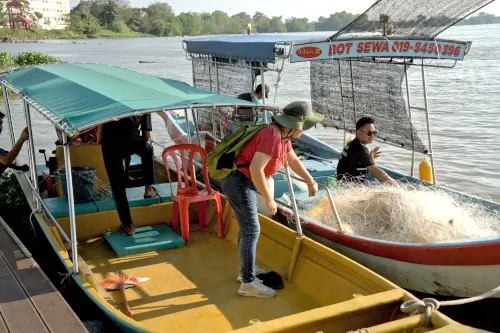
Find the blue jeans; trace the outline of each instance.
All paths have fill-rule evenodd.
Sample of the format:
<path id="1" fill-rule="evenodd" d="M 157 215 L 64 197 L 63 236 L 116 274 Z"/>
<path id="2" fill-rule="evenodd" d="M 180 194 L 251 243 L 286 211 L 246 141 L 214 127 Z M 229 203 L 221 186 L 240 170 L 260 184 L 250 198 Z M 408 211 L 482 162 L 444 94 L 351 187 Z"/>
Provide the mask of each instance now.
<path id="1" fill-rule="evenodd" d="M 251 283 L 255 278 L 256 247 L 260 232 L 260 227 L 257 210 L 257 192 L 255 187 L 249 179 L 242 173 L 236 170 L 234 171 L 222 181 L 222 189 L 224 194 L 227 198 L 234 212 L 239 225 L 238 244 L 240 260 L 240 267 L 242 275 L 242 279 L 244 283 Z"/>

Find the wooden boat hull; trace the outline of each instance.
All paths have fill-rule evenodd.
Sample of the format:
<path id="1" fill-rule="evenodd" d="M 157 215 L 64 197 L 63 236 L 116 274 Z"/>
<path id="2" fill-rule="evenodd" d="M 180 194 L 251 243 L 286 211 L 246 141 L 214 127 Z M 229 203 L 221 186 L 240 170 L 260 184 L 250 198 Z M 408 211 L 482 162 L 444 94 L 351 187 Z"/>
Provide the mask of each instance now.
<path id="1" fill-rule="evenodd" d="M 500 283 L 497 277 L 500 276 L 500 242 L 499 238 L 464 242 L 450 242 L 422 244 L 411 244 L 387 242 L 371 238 L 363 237 L 340 233 L 335 229 L 308 220 L 302 219 L 304 229 L 310 237 L 362 264 L 400 286 L 415 291 L 442 296 L 463 297 L 476 296 L 497 287 Z M 187 136 L 182 127 L 169 115 L 169 134 L 175 143 L 187 143 Z M 383 169 L 396 179 L 406 179 L 413 182 L 420 182 L 420 180 L 408 177 L 389 169 Z M 496 203 L 477 198 L 484 204 L 498 210 L 500 206 Z M 286 209 L 280 209 L 281 213 L 288 216 L 287 220 L 293 220 L 292 212 Z M 328 146 L 331 151 L 338 153 L 334 148 Z M 321 149 L 326 149 L 323 142 Z M 500 297 L 499 293 L 495 297 Z"/>
<path id="2" fill-rule="evenodd" d="M 237 262 L 237 251 L 224 248 L 237 244 L 238 229 L 229 205 L 225 205 L 224 217 L 227 222 L 226 239 L 219 239 L 209 231 L 192 231 L 193 243 L 180 250 L 155 251 L 138 255 L 117 258 L 111 250 L 95 237 L 117 224 L 116 211 L 77 215 L 77 232 L 79 243 L 79 273 L 70 275 L 73 280 L 121 332 L 193 332 L 198 331 L 215 332 L 302 332 L 307 331 L 340 332 L 354 330 L 363 327 L 377 328 L 379 332 L 390 332 L 393 326 L 411 328 L 420 327 L 424 324 L 423 317 L 398 314 L 401 301 L 412 299 L 412 295 L 353 261 L 310 239 L 296 236 L 293 231 L 270 219 L 260 216 L 261 232 L 257 253 L 261 266 L 270 267 L 284 276 L 285 288 L 276 298 L 268 300 L 252 298 L 239 298 L 235 292 L 238 285 L 235 281 L 234 267 Z M 151 280 L 127 293 L 134 317 L 125 316 L 121 305 L 119 293 L 105 293 L 100 286 L 104 273 L 124 268 L 133 276 L 149 276 Z M 70 274 L 73 268 L 69 253 L 56 228 L 50 225 L 43 212 L 35 214 L 39 227 Z M 165 222 L 170 223 L 172 202 L 157 205 L 131 208 L 132 217 L 143 216 L 138 220 L 138 226 Z M 475 329 L 458 324 L 435 310 L 432 315 L 433 328 L 442 332 L 480 332 Z M 23 177 L 19 177 L 20 185 L 33 208 L 30 191 Z M 195 262 L 208 265 L 205 274 L 195 274 Z M 66 217 L 57 220 L 65 231 L 70 226 Z M 213 244 L 221 250 L 213 253 L 208 250 Z M 253 325 L 248 326 L 248 320 L 252 321 Z M 168 293 L 170 289 L 178 291 Z"/>

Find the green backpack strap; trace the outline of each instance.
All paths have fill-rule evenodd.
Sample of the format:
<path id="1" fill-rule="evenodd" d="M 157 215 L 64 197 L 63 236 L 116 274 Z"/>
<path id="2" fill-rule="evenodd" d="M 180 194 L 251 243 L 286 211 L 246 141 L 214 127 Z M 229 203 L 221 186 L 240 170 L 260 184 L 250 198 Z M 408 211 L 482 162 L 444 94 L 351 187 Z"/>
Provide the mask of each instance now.
<path id="1" fill-rule="evenodd" d="M 237 169 L 235 162 L 236 158 L 239 154 L 244 144 L 249 140 L 261 129 L 268 125 L 264 124 L 257 125 L 249 125 L 241 126 L 230 135 L 226 137 L 209 152 L 207 159 L 207 164 L 210 177 L 217 179 L 223 179 L 229 175 L 233 171 Z"/>

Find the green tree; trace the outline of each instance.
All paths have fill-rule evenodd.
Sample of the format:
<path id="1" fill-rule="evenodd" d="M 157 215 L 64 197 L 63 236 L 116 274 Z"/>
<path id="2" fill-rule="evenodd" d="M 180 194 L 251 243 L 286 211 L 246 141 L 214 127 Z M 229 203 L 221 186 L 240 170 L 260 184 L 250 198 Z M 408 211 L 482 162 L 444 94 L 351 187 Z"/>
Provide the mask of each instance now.
<path id="1" fill-rule="evenodd" d="M 145 8 L 138 8 L 128 7 L 126 8 L 120 8 L 120 15 L 124 23 L 132 30 L 138 32 L 142 31 L 143 32 L 147 32 L 143 30 L 144 26 Z"/>
<path id="2" fill-rule="evenodd" d="M 196 13 L 189 12 L 187 13 L 182 13 L 178 15 L 178 20 L 180 24 L 183 35 L 193 36 L 202 34 L 204 31 L 204 23 L 202 17 Z"/>
<path id="3" fill-rule="evenodd" d="M 263 33 L 270 32 L 270 20 L 267 16 L 260 12 L 256 12 L 252 18 L 253 25 L 256 31 L 260 33 Z"/>
<path id="4" fill-rule="evenodd" d="M 287 29 L 282 19 L 282 16 L 275 16 L 270 19 L 270 25 L 269 32 L 276 32 L 280 33 L 287 32 Z"/>
<path id="5" fill-rule="evenodd" d="M 102 29 L 97 18 L 90 14 L 82 13 L 73 13 L 69 15 L 68 21 L 69 19 L 69 24 L 68 29 L 75 32 L 84 34 L 88 36 L 93 35 Z"/>
<path id="6" fill-rule="evenodd" d="M 305 32 L 314 31 L 314 23 L 310 23 L 308 19 L 306 18 L 299 18 L 293 17 L 285 20 L 285 25 L 288 32 Z"/>

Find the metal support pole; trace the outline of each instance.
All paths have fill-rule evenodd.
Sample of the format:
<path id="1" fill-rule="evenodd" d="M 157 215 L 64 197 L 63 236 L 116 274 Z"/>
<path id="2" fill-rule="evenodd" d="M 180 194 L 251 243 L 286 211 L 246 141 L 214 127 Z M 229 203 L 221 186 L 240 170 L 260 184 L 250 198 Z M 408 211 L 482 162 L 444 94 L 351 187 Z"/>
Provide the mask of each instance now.
<path id="1" fill-rule="evenodd" d="M 354 120 L 357 121 L 356 109 L 355 96 L 354 85 L 354 81 L 352 69 L 352 62 L 353 61 L 349 60 L 350 72 L 351 80 L 352 98 L 353 106 Z"/>
<path id="2" fill-rule="evenodd" d="M 219 95 L 220 91 L 220 85 L 219 78 L 218 67 L 217 58 L 215 58 L 215 66 L 216 74 L 217 88 L 217 92 Z"/>
<path id="3" fill-rule="evenodd" d="M 65 171 L 67 187 L 68 205 L 69 209 L 70 231 L 72 254 L 73 271 L 77 275 L 79 271 L 78 264 L 77 246 L 76 227 L 76 219 L 74 203 L 73 182 L 72 175 L 72 171 L 70 157 L 69 145 L 69 141 L 66 133 L 63 133 L 63 148 L 65 163 Z"/>
<path id="4" fill-rule="evenodd" d="M 431 165 L 433 176 L 433 184 L 435 185 L 437 184 L 435 171 L 434 160 L 432 145 L 431 133 L 428 106 L 426 91 L 425 69 L 424 68 L 424 61 L 422 58 L 422 68 L 421 66 L 422 74 L 423 91 L 424 99 L 424 105 L 426 117 L 427 128 L 428 134 L 429 148 L 429 152 L 431 160 Z"/>
<path id="5" fill-rule="evenodd" d="M 345 146 L 347 142 L 346 133 L 346 124 L 345 113 L 344 100 L 342 82 L 341 64 L 340 60 L 337 60 L 338 64 L 339 76 L 340 92 L 341 98 L 341 103 L 343 115 L 343 121 L 344 127 L 343 125 L 344 135 L 344 146 Z"/>
<path id="6" fill-rule="evenodd" d="M 210 88 L 209 90 L 210 92 L 214 91 L 212 89 L 212 81 L 211 66 L 211 61 L 208 61 L 208 66 L 209 80 L 209 84 Z"/>
<path id="7" fill-rule="evenodd" d="M 302 229 L 301 226 L 300 218 L 295 198 L 294 193 L 293 186 L 290 174 L 288 163 L 288 161 L 285 161 L 284 165 L 286 173 L 287 182 L 289 189 L 290 197 L 293 209 L 293 212 L 295 216 L 296 230 L 296 231 L 299 236 L 303 235 Z"/>
<path id="8" fill-rule="evenodd" d="M 191 137 L 189 123 L 189 115 L 187 109 L 184 109 L 185 116 L 186 130 L 187 139 L 188 143 L 191 143 Z"/>
<path id="9" fill-rule="evenodd" d="M 260 64 L 261 74 L 261 80 L 262 96 L 262 103 L 265 104 L 266 102 L 266 98 L 265 94 L 266 94 L 265 84 L 264 71 L 264 67 L 262 61 Z M 268 111 L 266 110 L 264 111 L 265 123 L 268 124 L 269 124 L 268 117 Z"/>
<path id="10" fill-rule="evenodd" d="M 14 146 L 16 142 L 13 124 L 10 107 L 10 104 L 8 96 L 8 92 L 6 86 L 2 85 L 2 89 L 3 97 L 5 101 L 5 105 L 7 120 L 8 122 L 11 145 Z M 17 157 L 16 160 L 17 162 Z"/>
<path id="11" fill-rule="evenodd" d="M 29 161 L 31 180 L 34 186 L 36 192 L 39 193 L 39 186 L 38 181 L 36 164 L 35 149 L 33 135 L 32 125 L 30 113 L 30 108 L 28 103 L 25 100 L 23 104 L 24 108 L 25 117 L 27 125 L 29 137 L 28 143 Z M 41 209 L 40 203 L 37 196 L 33 193 L 33 201 L 36 207 L 36 211 L 39 212 Z"/>
<path id="12" fill-rule="evenodd" d="M 214 142 L 214 146 L 216 146 L 217 133 L 217 128 L 216 124 L 215 115 L 216 108 L 214 107 L 212 107 L 211 118 L 212 123 L 212 127 Z"/>
<path id="13" fill-rule="evenodd" d="M 190 108 L 194 123 L 195 127 L 196 134 L 197 136 L 197 140 L 200 147 L 201 145 L 201 140 L 199 132 L 198 125 L 197 117 L 195 115 L 195 110 L 192 108 Z"/>
<path id="14" fill-rule="evenodd" d="M 406 64 L 406 59 L 405 61 L 404 67 L 405 75 L 405 79 L 407 98 L 409 115 L 410 125 L 410 131 L 412 143 L 412 156 L 411 169 L 410 176 L 413 177 L 414 175 L 415 152 L 414 141 L 413 131 L 412 120 L 411 103 L 407 72 L 408 68 Z"/>

